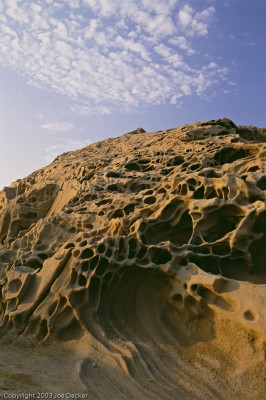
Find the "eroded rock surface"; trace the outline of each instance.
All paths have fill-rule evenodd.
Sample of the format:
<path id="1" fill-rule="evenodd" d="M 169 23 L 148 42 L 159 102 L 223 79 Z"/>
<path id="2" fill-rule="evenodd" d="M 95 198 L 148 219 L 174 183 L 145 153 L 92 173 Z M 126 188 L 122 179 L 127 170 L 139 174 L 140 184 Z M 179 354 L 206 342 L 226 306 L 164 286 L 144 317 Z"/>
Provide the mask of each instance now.
<path id="1" fill-rule="evenodd" d="M 121 137 L 106 140 L 58 157 L 53 163 L 5 189 L 0 194 L 0 265 L 1 289 L 0 320 L 2 333 L 26 337 L 38 343 L 52 337 L 60 341 L 80 338 L 86 334 L 91 335 L 113 354 L 122 352 L 114 344 L 117 340 L 127 340 L 127 352 L 138 359 L 135 364 L 123 354 L 121 362 L 129 375 L 137 381 L 136 398 L 194 399 L 185 383 L 169 386 L 166 379 L 164 389 L 156 385 L 142 391 L 138 373 L 156 375 L 144 350 L 136 347 L 141 340 L 157 343 L 157 351 L 167 342 L 177 349 L 183 339 L 190 347 L 195 342 L 207 342 L 220 335 L 213 333 L 221 320 L 238 326 L 243 337 L 247 335 L 258 373 L 258 386 L 252 393 L 259 399 L 265 387 L 266 311 L 266 135 L 255 128 L 237 127 L 231 120 L 222 119 L 193 124 L 158 132 L 149 132 L 139 129 Z M 242 384 L 227 393 L 218 381 L 209 389 L 198 387 L 199 398 L 223 399 L 241 392 Z M 96 396 L 88 378 L 91 363 L 86 359 L 83 364 L 80 376 L 89 393 Z M 178 361 L 168 354 L 169 367 Z M 99 391 L 96 398 L 108 398 Z M 129 390 L 121 387 L 123 395 Z"/>

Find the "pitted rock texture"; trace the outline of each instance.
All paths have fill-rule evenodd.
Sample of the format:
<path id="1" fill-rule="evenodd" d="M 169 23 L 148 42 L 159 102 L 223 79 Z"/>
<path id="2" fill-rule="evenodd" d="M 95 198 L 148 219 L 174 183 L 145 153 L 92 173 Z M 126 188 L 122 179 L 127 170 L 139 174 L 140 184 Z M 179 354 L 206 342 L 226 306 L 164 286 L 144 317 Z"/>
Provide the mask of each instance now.
<path id="1" fill-rule="evenodd" d="M 164 342 L 176 350 L 183 340 L 188 347 L 197 342 L 207 342 L 216 336 L 224 339 L 222 334 L 213 334 L 214 327 L 227 320 L 226 326 L 247 341 L 257 372 L 258 386 L 252 392 L 257 400 L 265 390 L 266 308 L 266 135 L 256 128 L 238 127 L 229 119 L 219 119 L 156 132 L 146 132 L 141 128 L 114 139 L 108 139 L 80 150 L 60 155 L 52 164 L 13 184 L 0 193 L 0 265 L 1 288 L 0 319 L 2 333 L 29 338 L 34 342 L 42 342 L 52 337 L 59 341 L 76 340 L 90 334 L 112 354 L 119 353 L 119 363 L 134 382 L 138 382 L 134 398 L 153 399 L 195 399 L 189 383 L 181 378 L 170 384 L 165 371 L 180 362 L 173 351 L 165 356 Z M 197 383 L 199 399 L 228 399 L 241 393 L 243 399 L 251 398 L 244 384 L 246 377 L 255 378 L 251 366 L 228 389 L 216 376 L 209 389 L 203 374 Z M 90 394 L 102 399 L 108 398 L 100 390 L 96 393 L 90 382 L 90 358 L 82 363 L 80 378 Z M 137 345 L 143 340 L 154 344 L 157 352 L 152 362 L 151 355 Z M 157 380 L 158 385 L 149 383 L 155 376 L 164 362 L 165 370 Z M 118 349 L 117 340 L 127 340 L 126 353 Z M 107 378 L 104 362 L 101 366 L 108 386 L 114 377 Z M 120 385 L 121 399 L 131 390 Z M 245 357 L 249 360 L 250 354 L 247 349 Z M 237 341 L 232 334 L 232 346 Z"/>

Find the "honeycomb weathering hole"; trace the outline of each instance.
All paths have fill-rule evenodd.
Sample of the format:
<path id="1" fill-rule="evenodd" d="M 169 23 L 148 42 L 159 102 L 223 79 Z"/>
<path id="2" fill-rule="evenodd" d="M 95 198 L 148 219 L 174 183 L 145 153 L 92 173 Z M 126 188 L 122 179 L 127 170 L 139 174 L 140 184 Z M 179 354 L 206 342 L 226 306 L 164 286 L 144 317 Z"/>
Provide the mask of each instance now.
<path id="1" fill-rule="evenodd" d="M 221 150 L 215 154 L 214 158 L 215 160 L 216 161 L 222 165 L 226 163 L 231 163 L 238 160 L 249 156 L 250 155 L 250 151 L 249 150 L 244 148 L 240 148 L 226 147 Z"/>
<path id="2" fill-rule="evenodd" d="M 148 223 L 145 234 L 144 233 L 145 238 L 149 244 L 158 244 L 164 241 L 169 241 L 177 245 L 182 245 L 188 243 L 192 235 L 193 231 L 193 225 L 191 216 L 188 211 L 185 211 L 178 222 L 175 222 L 175 215 L 168 221 L 160 222 L 160 218 L 157 222 Z M 173 209 L 170 211 L 173 212 Z"/>
<path id="3" fill-rule="evenodd" d="M 22 284 L 21 280 L 17 279 L 16 279 L 12 281 L 11 281 L 8 286 L 8 290 L 12 293 L 17 293 L 21 287 L 22 285 Z"/>
<path id="4" fill-rule="evenodd" d="M 151 259 L 154 264 L 159 265 L 168 263 L 172 260 L 172 256 L 170 252 L 166 249 L 158 248 L 152 248 L 151 250 L 152 256 L 151 254 Z"/>
<path id="5" fill-rule="evenodd" d="M 86 249 L 82 251 L 81 256 L 82 260 L 83 259 L 91 258 L 94 254 L 93 250 L 89 248 L 86 248 Z"/>
<path id="6" fill-rule="evenodd" d="M 249 321 L 253 321 L 257 318 L 256 317 L 253 311 L 249 310 L 248 310 L 244 312 L 244 318 Z"/>
<path id="7" fill-rule="evenodd" d="M 167 277 L 159 271 L 137 267 L 134 269 L 125 269 L 119 280 L 113 280 L 107 287 L 102 289 L 101 297 L 99 303 L 99 310 L 98 314 L 107 334 L 116 335 L 114 325 L 122 335 L 131 332 L 129 335 L 141 337 L 143 334 L 146 339 L 151 340 L 154 334 L 161 334 L 156 330 L 161 329 L 159 321 L 163 316 L 163 310 L 171 309 L 168 296 L 170 292 L 170 287 Z M 108 317 L 112 312 L 112 320 Z M 100 289 L 95 289 L 98 295 Z M 151 320 L 147 325 L 147 318 Z"/>

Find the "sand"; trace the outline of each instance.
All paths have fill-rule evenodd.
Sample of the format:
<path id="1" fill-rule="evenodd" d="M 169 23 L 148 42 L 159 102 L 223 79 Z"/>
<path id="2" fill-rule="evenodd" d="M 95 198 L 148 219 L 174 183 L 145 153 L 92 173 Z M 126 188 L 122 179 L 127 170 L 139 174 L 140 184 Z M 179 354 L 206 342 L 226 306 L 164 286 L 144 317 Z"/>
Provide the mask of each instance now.
<path id="1" fill-rule="evenodd" d="M 262 129 L 238 126 L 226 118 L 192 124 L 157 132 L 146 132 L 141 128 L 114 139 L 108 139 L 77 151 L 61 154 L 53 163 L 4 189 L 0 195 L 0 398 L 54 398 L 196 400 L 266 399 L 266 176 L 266 136 Z"/>

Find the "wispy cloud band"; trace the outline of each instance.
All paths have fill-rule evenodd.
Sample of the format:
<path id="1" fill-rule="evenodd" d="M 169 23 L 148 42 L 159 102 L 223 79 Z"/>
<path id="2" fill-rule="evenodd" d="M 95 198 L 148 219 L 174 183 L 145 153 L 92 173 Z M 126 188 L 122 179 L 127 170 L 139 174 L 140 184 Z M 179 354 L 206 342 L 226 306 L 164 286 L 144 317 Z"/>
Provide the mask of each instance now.
<path id="1" fill-rule="evenodd" d="M 64 132 L 71 131 L 74 127 L 74 125 L 70 123 L 60 122 L 54 122 L 50 123 L 46 123 L 41 125 L 41 128 L 47 131 L 54 132 Z"/>
<path id="2" fill-rule="evenodd" d="M 49 146 L 45 149 L 45 161 L 49 163 L 51 163 L 57 156 L 69 151 L 73 151 L 82 148 L 91 144 L 91 140 L 84 140 L 64 139 L 63 138 L 59 140 L 59 143 Z"/>

